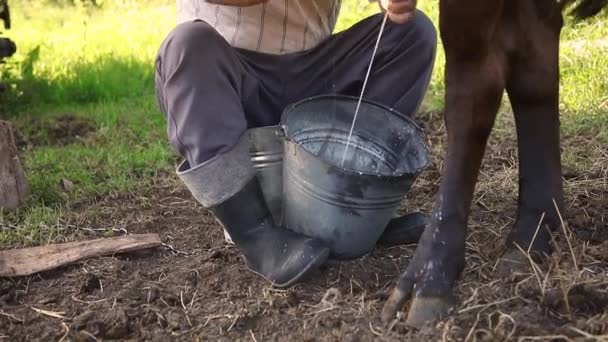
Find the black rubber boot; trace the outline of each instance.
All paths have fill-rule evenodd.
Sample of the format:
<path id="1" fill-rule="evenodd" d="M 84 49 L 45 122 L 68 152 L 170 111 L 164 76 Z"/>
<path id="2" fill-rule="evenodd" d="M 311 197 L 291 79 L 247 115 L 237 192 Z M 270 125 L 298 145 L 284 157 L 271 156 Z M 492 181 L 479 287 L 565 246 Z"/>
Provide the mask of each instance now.
<path id="1" fill-rule="evenodd" d="M 391 246 L 412 244 L 416 244 L 422 235 L 427 224 L 428 220 L 428 216 L 421 212 L 413 212 L 392 219 L 379 239 L 376 245 L 385 246 Z"/>
<path id="2" fill-rule="evenodd" d="M 302 235 L 274 225 L 271 214 L 265 203 L 258 180 L 254 178 L 232 197 L 210 209 L 224 227 L 239 250 L 244 256 L 249 269 L 270 281 L 275 286 L 281 288 L 289 287 L 300 280 L 311 271 L 317 268 L 327 260 L 330 249 L 319 240 Z"/>

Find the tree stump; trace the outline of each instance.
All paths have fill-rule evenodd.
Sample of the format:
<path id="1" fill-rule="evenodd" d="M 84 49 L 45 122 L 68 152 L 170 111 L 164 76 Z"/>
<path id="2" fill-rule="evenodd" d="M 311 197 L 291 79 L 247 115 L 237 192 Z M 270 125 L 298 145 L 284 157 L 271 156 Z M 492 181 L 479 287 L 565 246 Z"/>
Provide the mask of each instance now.
<path id="1" fill-rule="evenodd" d="M 0 121 L 0 209 L 7 210 L 14 210 L 24 201 L 27 195 L 28 191 L 24 173 L 20 162 L 11 124 L 5 121 Z"/>

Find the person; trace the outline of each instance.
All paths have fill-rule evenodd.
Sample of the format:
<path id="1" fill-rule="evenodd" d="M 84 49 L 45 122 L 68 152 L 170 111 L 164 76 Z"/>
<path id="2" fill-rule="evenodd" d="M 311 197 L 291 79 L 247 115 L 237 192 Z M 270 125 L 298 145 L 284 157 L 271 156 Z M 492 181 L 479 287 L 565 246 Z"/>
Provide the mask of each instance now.
<path id="1" fill-rule="evenodd" d="M 293 285 L 327 260 L 330 249 L 321 241 L 292 231 L 274 223 L 256 177 L 249 153 L 248 129 L 278 124 L 282 111 L 287 105 L 311 96 L 333 94 L 359 96 L 383 19 L 382 12 L 364 19 L 342 32 L 333 33 L 341 5 L 341 0 L 177 0 L 178 23 L 161 44 L 156 61 L 155 81 L 159 106 L 166 118 L 169 141 L 184 160 L 177 168 L 177 174 L 198 202 L 212 212 L 244 257 L 248 268 L 280 288 Z M 381 9 L 389 18 L 385 27 L 366 89 L 366 99 L 377 102 L 408 115 L 415 115 L 428 87 L 434 63 L 437 41 L 435 26 L 426 15 L 416 8 L 416 0 L 382 0 Z"/>

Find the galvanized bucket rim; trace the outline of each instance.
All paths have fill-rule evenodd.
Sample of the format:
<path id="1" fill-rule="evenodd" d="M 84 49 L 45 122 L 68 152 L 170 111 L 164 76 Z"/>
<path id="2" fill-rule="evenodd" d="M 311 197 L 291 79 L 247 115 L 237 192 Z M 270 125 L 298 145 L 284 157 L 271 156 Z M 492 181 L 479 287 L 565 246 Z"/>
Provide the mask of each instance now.
<path id="1" fill-rule="evenodd" d="M 356 174 L 362 176 L 371 176 L 377 178 L 386 179 L 399 178 L 405 176 L 418 176 L 430 163 L 430 159 L 428 146 L 423 138 L 424 130 L 413 120 L 400 112 L 389 107 L 363 98 L 361 102 L 369 105 L 374 106 L 394 114 L 405 120 L 409 124 L 421 135 L 421 140 L 426 158 L 426 162 L 422 165 L 414 170 L 390 174 L 381 174 L 365 171 L 358 171 L 351 169 L 345 168 L 337 164 L 321 158 L 295 142 L 292 138 L 288 136 L 285 122 L 289 115 L 294 109 L 303 104 L 314 100 L 333 99 L 337 99 L 359 101 L 358 97 L 346 95 L 321 95 L 309 97 L 288 105 L 283 111 L 278 129 L 278 134 L 284 139 L 293 143 L 305 152 L 324 163 L 334 166 L 350 174 Z"/>

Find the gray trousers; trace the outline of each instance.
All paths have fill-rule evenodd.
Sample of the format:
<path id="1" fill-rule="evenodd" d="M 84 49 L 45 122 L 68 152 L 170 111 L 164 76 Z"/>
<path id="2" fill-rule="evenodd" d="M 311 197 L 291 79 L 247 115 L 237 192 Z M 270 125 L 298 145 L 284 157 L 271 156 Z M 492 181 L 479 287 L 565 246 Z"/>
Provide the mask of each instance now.
<path id="1" fill-rule="evenodd" d="M 349 29 L 334 35 L 310 50 L 284 55 L 272 55 L 234 48 L 214 29 L 205 22 L 195 21 L 181 24 L 171 31 L 161 45 L 156 61 L 156 88 L 159 105 L 167 120 L 169 141 L 178 152 L 193 167 L 232 149 L 245 131 L 249 128 L 275 125 L 279 123 L 282 111 L 287 105 L 311 96 L 329 94 L 359 96 L 382 21 L 382 15 L 375 15 L 359 22 Z M 427 89 L 434 63 L 437 41 L 435 26 L 420 10 L 409 23 L 401 26 L 387 21 L 365 92 L 365 98 L 392 108 L 404 114 L 414 116 Z"/>

